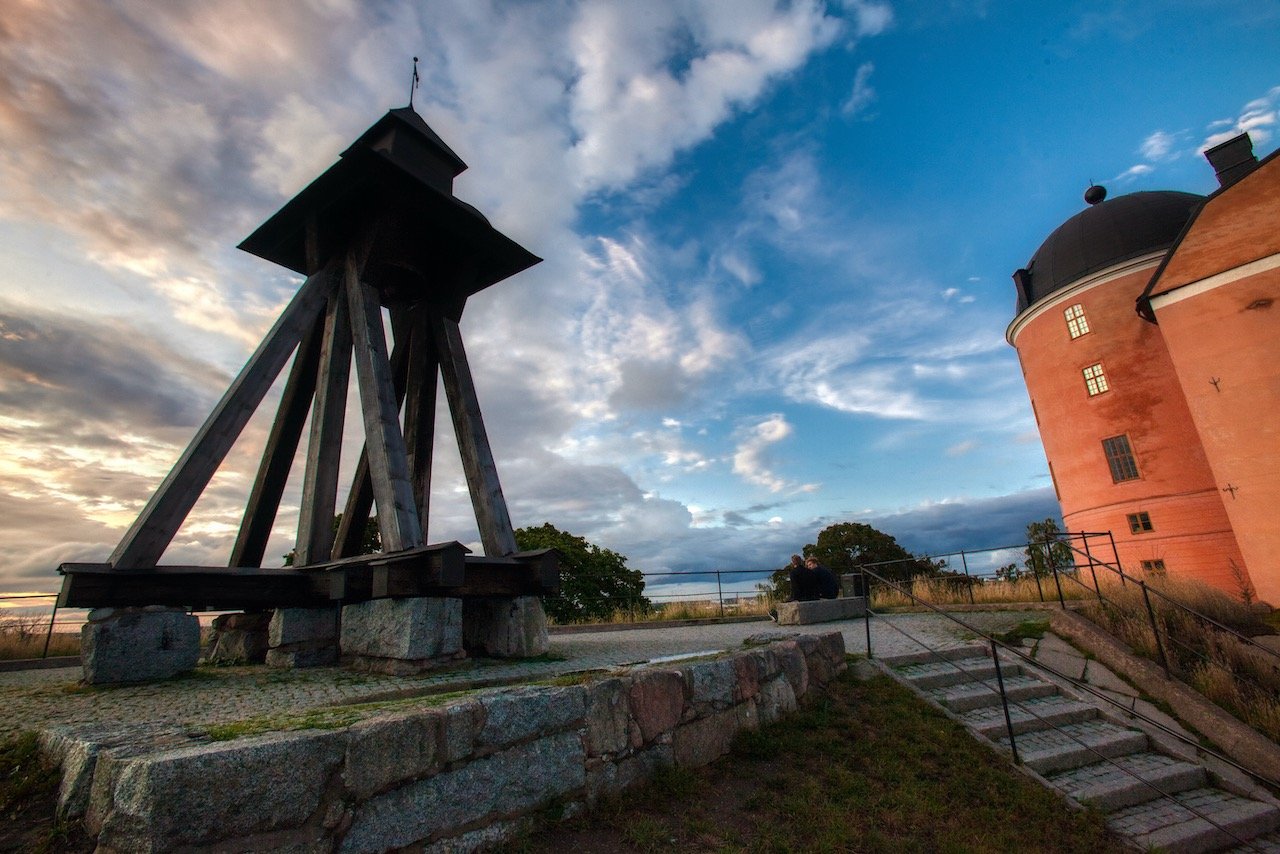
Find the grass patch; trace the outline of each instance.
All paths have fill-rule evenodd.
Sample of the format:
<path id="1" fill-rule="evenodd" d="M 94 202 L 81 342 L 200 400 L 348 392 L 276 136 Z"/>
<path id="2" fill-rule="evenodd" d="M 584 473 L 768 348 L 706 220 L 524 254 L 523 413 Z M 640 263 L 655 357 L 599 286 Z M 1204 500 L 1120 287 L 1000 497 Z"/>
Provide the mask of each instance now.
<path id="1" fill-rule="evenodd" d="M 1024 639 L 1042 639 L 1049 630 L 1050 622 L 1046 619 L 1033 619 L 1023 621 L 1011 629 L 1003 633 L 992 635 L 998 640 L 1011 646 L 1019 645 Z"/>
<path id="2" fill-rule="evenodd" d="M 320 708 L 297 714 L 255 717 L 228 723 L 209 725 L 200 731 L 214 741 L 225 741 L 270 732 L 294 731 L 312 729 L 328 730 L 346 727 L 374 713 L 401 708 L 433 708 L 476 693 L 473 689 L 381 701 Z"/>
<path id="3" fill-rule="evenodd" d="M 37 736 L 32 732 L 26 732 L 0 742 L 0 851 L 71 852 L 91 851 L 93 847 L 79 823 L 56 819 L 54 815 L 60 775 L 59 770 L 45 762 L 40 755 Z"/>
<path id="4" fill-rule="evenodd" d="M 645 786 L 601 803 L 594 812 L 530 834 L 508 846 L 510 850 L 532 852 L 570 850 L 649 851 L 806 851 L 1126 852 L 1123 841 L 1109 833 L 1100 814 L 1071 810 L 1064 801 L 1015 770 L 1005 758 L 975 742 L 961 727 L 885 676 L 860 683 L 848 672 L 790 719 L 739 736 L 730 756 L 703 769 L 666 772 Z"/>

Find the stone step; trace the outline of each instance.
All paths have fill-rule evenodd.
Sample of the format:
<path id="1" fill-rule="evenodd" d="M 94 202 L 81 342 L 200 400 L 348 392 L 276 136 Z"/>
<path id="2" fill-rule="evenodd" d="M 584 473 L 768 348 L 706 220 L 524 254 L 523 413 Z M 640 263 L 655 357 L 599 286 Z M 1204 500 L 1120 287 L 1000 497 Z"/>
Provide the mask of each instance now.
<path id="1" fill-rule="evenodd" d="M 1096 762 L 1048 776 L 1049 782 L 1064 793 L 1106 812 L 1111 812 L 1167 795 L 1206 785 L 1207 774 L 1201 766 L 1161 754 L 1142 752 Z"/>
<path id="2" fill-rule="evenodd" d="M 1025 765 L 1043 775 L 1088 765 L 1102 758 L 1112 758 L 1147 750 L 1149 746 L 1147 736 L 1140 731 L 1120 726 L 1100 718 L 1066 725 L 1058 728 L 1023 734 L 1016 741 L 1019 757 Z M 1003 734 L 994 740 L 1005 748 L 1009 747 L 1007 735 Z"/>
<path id="3" fill-rule="evenodd" d="M 1179 854 L 1197 854 L 1239 844 L 1280 828 L 1280 808 L 1212 788 L 1202 787 L 1179 793 L 1175 798 L 1160 798 L 1116 811 L 1108 817 L 1107 823 L 1115 831 L 1133 840 L 1139 848 L 1175 851 Z"/>
<path id="4" fill-rule="evenodd" d="M 895 669 L 918 664 L 983 657 L 990 659 L 990 648 L 986 646 L 969 644 L 960 646 L 941 648 L 937 650 L 925 650 L 918 652 L 877 657 L 878 661 L 885 666 Z"/>
<path id="5" fill-rule="evenodd" d="M 1229 849 L 1228 854 L 1280 854 L 1280 831 L 1273 832 L 1248 840 L 1246 844 Z"/>
<path id="6" fill-rule="evenodd" d="M 1009 723 L 1006 722 L 1003 706 L 998 704 L 965 712 L 960 717 L 968 725 L 989 738 L 994 739 L 1007 734 L 1010 724 L 1015 735 L 1030 733 L 1089 720 L 1099 716 L 1099 710 L 1090 704 L 1056 694 L 1051 696 L 1034 698 L 1009 704 Z"/>
<path id="7" fill-rule="evenodd" d="M 967 658 L 954 661 L 922 663 L 895 668 L 898 675 L 922 691 L 942 687 L 978 681 L 995 683 L 995 667 L 989 656 L 984 658 Z M 1019 675 L 1022 671 L 1019 664 L 1001 661 L 1001 673 L 1006 678 Z"/>
<path id="8" fill-rule="evenodd" d="M 1001 700 L 998 685 L 993 678 L 990 682 L 959 684 L 931 689 L 928 693 L 933 700 L 958 713 L 1000 704 Z M 1033 698 L 1050 696 L 1059 693 L 1057 686 L 1031 675 L 1023 674 L 1004 678 L 1005 695 L 1011 700 L 1021 701 Z"/>

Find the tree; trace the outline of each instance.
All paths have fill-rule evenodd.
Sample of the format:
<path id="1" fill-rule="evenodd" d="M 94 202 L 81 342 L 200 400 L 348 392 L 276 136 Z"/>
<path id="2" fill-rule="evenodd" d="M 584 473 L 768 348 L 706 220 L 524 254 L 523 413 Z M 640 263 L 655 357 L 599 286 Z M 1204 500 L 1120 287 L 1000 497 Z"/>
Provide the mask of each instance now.
<path id="1" fill-rule="evenodd" d="M 1059 570 L 1071 570 L 1074 565 L 1072 553 L 1068 544 L 1060 539 L 1062 532 L 1053 518 L 1047 518 L 1041 522 L 1030 522 L 1026 528 L 1027 545 L 1024 551 L 1026 572 L 1034 577 L 1041 578 L 1049 576 L 1055 567 Z"/>
<path id="2" fill-rule="evenodd" d="M 838 575 L 857 571 L 863 567 L 870 567 L 874 572 L 891 580 L 907 580 L 918 575 L 936 575 L 945 567 L 944 563 L 914 556 L 896 542 L 894 537 L 864 523 L 846 522 L 829 526 L 819 533 L 816 544 L 805 545 L 803 551 L 805 558 L 813 556 Z"/>
<path id="3" fill-rule="evenodd" d="M 815 557 L 836 575 L 859 571 L 861 567 L 870 566 L 875 573 L 894 581 L 907 580 L 921 574 L 935 576 L 943 573 L 945 562 L 914 556 L 897 543 L 894 537 L 864 523 L 846 522 L 829 526 L 819 533 L 816 543 L 804 545 L 803 552 L 804 557 Z M 772 573 L 768 584 L 758 585 L 758 589 L 782 601 L 790 598 L 789 565 Z"/>
<path id="4" fill-rule="evenodd" d="M 553 547 L 560 555 L 560 590 L 558 594 L 545 596 L 543 602 L 548 615 L 558 623 L 581 622 L 608 619 L 616 610 L 647 612 L 653 607 L 643 594 L 644 580 L 642 572 L 626 568 L 626 557 L 608 549 L 602 549 L 583 538 L 557 529 L 548 522 L 541 526 L 517 529 L 515 536 L 518 547 L 526 551 Z"/>

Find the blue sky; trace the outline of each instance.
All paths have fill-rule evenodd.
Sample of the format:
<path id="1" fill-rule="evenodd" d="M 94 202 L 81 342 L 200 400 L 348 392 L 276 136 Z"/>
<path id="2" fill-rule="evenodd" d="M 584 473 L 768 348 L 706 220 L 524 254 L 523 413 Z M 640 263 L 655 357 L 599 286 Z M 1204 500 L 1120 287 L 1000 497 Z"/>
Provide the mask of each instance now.
<path id="1" fill-rule="evenodd" d="M 423 57 L 416 108 L 470 166 L 454 189 L 545 262 L 472 298 L 462 325 L 505 492 L 517 526 L 549 522 L 625 554 L 647 572 L 773 567 L 835 521 L 871 521 L 917 552 L 976 548 L 1016 541 L 1026 522 L 1058 512 L 1015 356 L 1002 337 L 1015 303 L 1009 276 L 1059 223 L 1079 210 L 1090 180 L 1114 195 L 1150 188 L 1210 192 L 1216 183 L 1199 150 L 1244 128 L 1261 156 L 1276 147 L 1280 8 L 1254 2 L 943 3 L 939 2 L 443 2 L 87 2 L 13 6 L 0 33 L 0 543 L 0 592 L 53 591 L 60 561 L 104 559 L 298 283 L 233 246 L 326 167 L 370 123 L 407 100 L 410 56 Z M 254 421 L 165 557 L 168 562 L 225 563 L 270 416 Z M 446 418 L 441 425 L 430 540 L 477 541 Z M 298 497 L 293 483 L 268 554 L 289 551 Z"/>

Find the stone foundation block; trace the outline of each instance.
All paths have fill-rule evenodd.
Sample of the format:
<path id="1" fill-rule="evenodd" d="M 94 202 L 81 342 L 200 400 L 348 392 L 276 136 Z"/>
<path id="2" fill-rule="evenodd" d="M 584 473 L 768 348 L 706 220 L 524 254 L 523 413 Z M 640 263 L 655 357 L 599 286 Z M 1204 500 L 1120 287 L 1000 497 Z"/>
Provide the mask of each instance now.
<path id="1" fill-rule="evenodd" d="M 627 682 L 619 678 L 609 678 L 588 684 L 585 688 L 587 699 L 586 740 L 588 755 L 593 756 L 618 753 L 627 749 L 630 744 L 629 729 L 629 708 L 627 700 Z"/>
<path id="2" fill-rule="evenodd" d="M 628 696 L 631 712 L 638 726 L 644 742 L 651 742 L 664 732 L 668 732 L 679 723 L 683 715 L 685 686 L 682 674 L 678 671 L 644 670 L 635 674 Z"/>
<path id="3" fill-rule="evenodd" d="M 107 684 L 148 681 L 168 678 L 195 668 L 200 654 L 200 630 L 197 618 L 178 609 L 149 607 L 145 608 L 100 609 L 91 611 L 81 633 L 83 679 L 88 684 Z"/>
<path id="4" fill-rule="evenodd" d="M 673 734 L 673 747 L 675 762 L 680 767 L 697 767 L 707 764 L 728 753 L 740 725 L 737 710 L 730 709 L 678 726 Z"/>
<path id="5" fill-rule="evenodd" d="M 468 599 L 463 604 L 463 644 L 471 654 L 504 657 L 530 657 L 545 654 L 549 645 L 546 616 L 540 599 L 536 595 L 510 598 Z"/>
<path id="6" fill-rule="evenodd" d="M 338 612 L 336 608 L 291 608 L 274 610 L 268 628 L 268 649 L 265 659 L 268 666 L 300 668 L 331 665 L 337 662 Z"/>
<path id="7" fill-rule="evenodd" d="M 472 824 L 492 815 L 524 812 L 552 798 L 580 789 L 585 784 L 585 757 L 580 736 L 574 731 L 551 736 L 480 759 L 462 767 L 393 790 L 357 806 L 354 821 L 342 845 L 343 852 L 377 852 L 408 846 L 451 829 Z"/>
<path id="8" fill-rule="evenodd" d="M 347 749 L 343 780 L 349 792 L 357 799 L 365 799 L 403 782 L 421 778 L 435 772 L 442 764 L 438 748 L 445 715 L 441 710 L 431 709 L 362 721 L 352 726 Z"/>
<path id="9" fill-rule="evenodd" d="M 207 662 L 219 664 L 254 664 L 265 662 L 268 648 L 269 626 L 273 614 L 265 613 L 237 613 L 220 615 L 213 621 L 210 639 L 205 657 Z"/>
<path id="10" fill-rule="evenodd" d="M 415 597 L 402 599 L 381 599 L 345 606 L 342 611 L 341 650 L 343 655 L 353 657 L 358 663 L 378 669 L 378 659 L 386 659 L 386 667 L 396 668 L 421 668 L 442 659 L 451 659 L 462 652 L 461 622 L 462 618 L 462 601 L 457 598 Z"/>
<path id="11" fill-rule="evenodd" d="M 790 602 L 777 604 L 777 619 L 779 625 L 801 625 L 862 617 L 866 611 L 866 599 L 861 597 L 840 597 L 842 598 L 802 602 Z"/>
<path id="12" fill-rule="evenodd" d="M 586 693 L 582 686 L 514 689 L 482 697 L 480 701 L 485 710 L 484 725 L 476 741 L 480 747 L 504 747 L 541 735 L 579 727 L 584 720 L 586 712 Z"/>
<path id="13" fill-rule="evenodd" d="M 95 774 L 91 812 L 102 821 L 97 843 L 99 850 L 130 851 L 168 851 L 191 846 L 206 846 L 219 840 L 302 826 L 318 809 L 327 779 L 343 760 L 346 732 L 303 731 L 287 733 L 273 733 L 246 739 L 194 746 L 135 758 L 101 760 L 119 765 L 101 786 Z"/>

